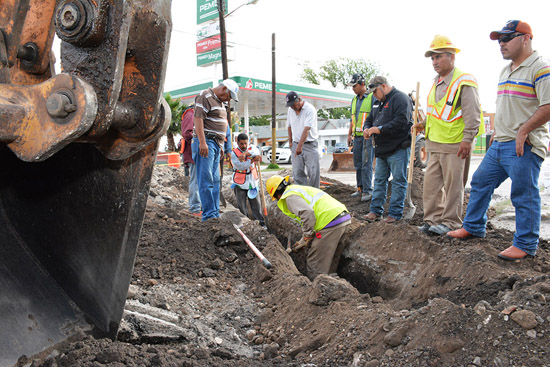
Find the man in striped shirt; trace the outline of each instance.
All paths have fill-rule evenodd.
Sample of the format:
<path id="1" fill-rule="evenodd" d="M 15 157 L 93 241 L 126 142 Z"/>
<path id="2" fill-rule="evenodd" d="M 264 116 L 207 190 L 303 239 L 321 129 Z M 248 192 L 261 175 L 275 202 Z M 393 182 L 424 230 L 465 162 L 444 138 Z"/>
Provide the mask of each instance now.
<path id="1" fill-rule="evenodd" d="M 228 127 L 226 104 L 231 99 L 238 102 L 238 86 L 236 82 L 230 79 L 226 79 L 217 87 L 204 90 L 195 98 L 194 123 L 194 129 L 192 147 L 192 155 L 195 162 L 198 186 L 202 209 L 202 221 L 219 217 L 220 181 L 220 157 L 223 152 L 222 148 Z"/>
<path id="2" fill-rule="evenodd" d="M 512 245 L 497 255 L 504 260 L 518 260 L 535 255 L 538 246 L 541 215 L 541 201 L 538 186 L 538 181 L 541 165 L 546 155 L 549 137 L 547 123 L 550 119 L 550 63 L 533 50 L 531 44 L 533 36 L 531 28 L 527 23 L 517 20 L 508 21 L 503 30 L 491 32 L 490 39 L 498 41 L 503 59 L 512 61 L 502 70 L 499 79 L 495 123 L 495 131 L 491 139 L 491 145 L 472 180 L 470 198 L 462 228 L 448 233 L 450 237 L 464 239 L 474 237 L 484 237 L 486 230 L 487 212 L 494 189 L 509 177 L 512 182 L 511 199 L 516 211 L 516 229 Z"/>

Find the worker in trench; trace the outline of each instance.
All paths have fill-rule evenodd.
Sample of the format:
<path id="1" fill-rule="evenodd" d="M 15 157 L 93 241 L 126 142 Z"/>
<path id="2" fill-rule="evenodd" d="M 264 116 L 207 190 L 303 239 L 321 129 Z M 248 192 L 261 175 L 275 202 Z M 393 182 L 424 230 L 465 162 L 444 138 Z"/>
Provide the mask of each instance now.
<path id="1" fill-rule="evenodd" d="M 314 187 L 290 184 L 288 176 L 284 177 L 276 175 L 269 178 L 266 182 L 266 189 L 273 200 L 278 200 L 278 207 L 286 215 L 299 223 L 302 228 L 302 237 L 294 246 L 293 251 L 305 247 L 309 247 L 307 258 L 307 276 L 312 281 L 318 274 L 331 274 L 336 272 L 341 254 L 344 247 L 340 240 L 347 227 L 351 222 L 351 217 L 345 205 L 341 203 L 323 191 Z"/>

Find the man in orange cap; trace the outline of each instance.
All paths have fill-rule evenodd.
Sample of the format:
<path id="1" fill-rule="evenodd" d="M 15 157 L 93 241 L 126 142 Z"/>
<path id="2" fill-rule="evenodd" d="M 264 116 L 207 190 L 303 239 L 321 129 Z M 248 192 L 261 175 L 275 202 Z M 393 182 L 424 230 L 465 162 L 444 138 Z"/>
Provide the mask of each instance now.
<path id="1" fill-rule="evenodd" d="M 450 231 L 461 227 L 462 221 L 464 188 L 467 182 L 473 141 L 483 121 L 476 79 L 471 75 L 463 72 L 455 67 L 455 55 L 460 51 L 447 36 L 436 35 L 425 55 L 431 58 L 432 65 L 437 74 L 428 96 L 427 113 L 426 121 L 416 125 L 416 131 L 425 131 L 427 152 L 430 154 L 425 174 L 423 192 L 424 223 L 419 229 L 423 232 L 429 234 L 443 235 Z"/>
<path id="2" fill-rule="evenodd" d="M 512 182 L 510 197 L 516 212 L 516 228 L 512 245 L 497 255 L 504 260 L 518 260 L 535 255 L 538 247 L 541 216 L 541 202 L 538 185 L 538 181 L 541 165 L 547 153 L 549 138 L 547 123 L 550 119 L 550 63 L 541 57 L 532 47 L 533 32 L 527 23 L 517 20 L 507 22 L 502 30 L 491 32 L 490 39 L 498 41 L 503 59 L 512 61 L 502 70 L 499 78 L 495 122 L 495 131 L 491 139 L 491 145 L 479 167 L 472 178 L 470 198 L 462 228 L 448 233 L 450 237 L 464 239 L 475 237 L 484 237 L 486 232 L 487 212 L 494 189 L 509 177 Z"/>

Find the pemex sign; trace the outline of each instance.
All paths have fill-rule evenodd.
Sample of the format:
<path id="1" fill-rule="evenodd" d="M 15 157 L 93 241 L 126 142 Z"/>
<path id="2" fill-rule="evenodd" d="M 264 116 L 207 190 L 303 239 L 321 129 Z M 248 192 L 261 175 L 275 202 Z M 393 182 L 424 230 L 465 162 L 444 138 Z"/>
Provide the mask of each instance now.
<path id="1" fill-rule="evenodd" d="M 197 0 L 197 24 L 200 24 L 210 20 L 217 19 L 219 18 L 218 9 L 218 0 Z M 227 0 L 223 0 L 224 6 L 224 14 L 227 14 L 228 8 Z"/>

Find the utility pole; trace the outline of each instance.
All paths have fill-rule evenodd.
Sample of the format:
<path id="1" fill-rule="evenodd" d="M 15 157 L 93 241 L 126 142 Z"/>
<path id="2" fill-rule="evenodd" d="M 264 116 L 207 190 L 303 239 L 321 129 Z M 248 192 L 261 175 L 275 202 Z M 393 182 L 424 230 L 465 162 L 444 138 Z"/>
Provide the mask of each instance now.
<path id="1" fill-rule="evenodd" d="M 272 160 L 271 158 L 272 163 L 276 164 L 276 150 L 277 146 L 276 135 L 276 78 L 275 55 L 276 57 L 275 48 L 275 32 L 272 35 L 272 147 L 271 154 Z"/>
<path id="2" fill-rule="evenodd" d="M 226 31 L 225 27 L 224 6 L 224 0 L 217 0 L 218 4 L 219 22 L 221 38 L 221 46 L 222 68 L 223 78 L 224 80 L 228 78 L 228 71 L 227 50 Z"/>

